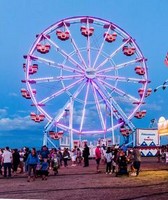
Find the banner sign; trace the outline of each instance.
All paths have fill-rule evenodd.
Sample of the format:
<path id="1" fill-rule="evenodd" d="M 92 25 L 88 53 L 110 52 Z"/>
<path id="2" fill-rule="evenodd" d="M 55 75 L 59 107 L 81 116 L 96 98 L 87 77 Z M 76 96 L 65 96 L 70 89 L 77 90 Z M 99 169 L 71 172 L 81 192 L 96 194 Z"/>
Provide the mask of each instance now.
<path id="1" fill-rule="evenodd" d="M 160 145 L 160 138 L 158 132 L 158 130 L 156 129 L 137 129 L 136 134 L 136 146 L 138 146 L 141 151 L 142 155 L 145 156 L 155 156 L 157 152 L 157 149 Z"/>

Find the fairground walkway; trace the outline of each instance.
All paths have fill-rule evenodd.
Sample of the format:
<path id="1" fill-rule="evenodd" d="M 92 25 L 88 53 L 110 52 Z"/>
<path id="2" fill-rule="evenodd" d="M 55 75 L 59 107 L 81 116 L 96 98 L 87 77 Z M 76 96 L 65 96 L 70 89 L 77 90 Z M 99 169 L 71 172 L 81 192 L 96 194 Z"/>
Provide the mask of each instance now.
<path id="1" fill-rule="evenodd" d="M 44 199 L 67 200 L 113 200 L 117 199 L 124 200 L 142 200 L 146 199 L 151 200 L 168 200 L 168 164 L 162 163 L 157 163 L 157 158 L 143 158 L 141 166 L 141 171 L 138 177 L 126 177 L 128 176 L 115 177 L 115 175 L 105 174 L 105 165 L 101 164 L 101 173 L 96 173 L 96 168 L 95 161 L 91 159 L 89 167 L 77 166 L 74 167 L 69 165 L 68 168 L 60 168 L 58 176 L 53 176 L 51 171 L 47 181 L 42 181 L 40 177 L 35 180 L 31 182 L 27 182 L 27 178 L 25 174 L 21 175 L 18 174 L 10 179 L 5 179 L 2 177 L 0 177 L 0 199 Z"/>

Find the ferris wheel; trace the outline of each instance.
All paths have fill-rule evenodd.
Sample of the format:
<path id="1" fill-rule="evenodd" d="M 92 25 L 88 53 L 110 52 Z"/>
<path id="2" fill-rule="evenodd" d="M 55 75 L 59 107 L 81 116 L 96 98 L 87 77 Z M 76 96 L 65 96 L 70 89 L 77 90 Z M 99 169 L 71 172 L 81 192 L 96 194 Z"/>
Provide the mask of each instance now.
<path id="1" fill-rule="evenodd" d="M 31 119 L 37 122 L 42 122 L 45 118 L 48 122 L 45 128 L 46 132 L 53 131 L 54 127 L 71 133 L 71 138 L 73 134 L 85 135 L 96 134 L 113 134 L 114 141 L 114 130 L 118 128 L 123 136 L 128 136 L 136 128 L 130 120 L 134 117 L 140 119 L 145 116 L 146 110 L 140 109 L 145 102 L 145 98 L 150 95 L 152 91 L 148 86 L 149 81 L 146 60 L 136 42 L 132 37 L 117 25 L 109 21 L 95 17 L 87 16 L 80 16 L 63 19 L 55 23 L 36 36 L 36 39 L 27 55 L 24 56 L 25 60 L 24 66 L 25 78 L 23 81 L 26 85 L 26 89 L 21 89 L 22 95 L 27 99 L 31 99 L 35 108 L 36 112 L 31 113 Z"/>

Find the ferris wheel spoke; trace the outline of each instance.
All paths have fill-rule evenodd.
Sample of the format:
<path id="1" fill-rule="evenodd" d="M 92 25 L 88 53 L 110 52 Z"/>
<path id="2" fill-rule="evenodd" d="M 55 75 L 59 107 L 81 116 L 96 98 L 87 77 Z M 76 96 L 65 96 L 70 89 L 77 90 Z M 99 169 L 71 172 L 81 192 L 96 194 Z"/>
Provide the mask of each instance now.
<path id="1" fill-rule="evenodd" d="M 64 115 L 66 111 L 64 110 L 69 109 L 70 105 L 70 100 L 67 101 L 67 102 L 62 109 L 61 111 L 60 109 L 60 111 L 56 117 L 52 120 L 53 122 L 56 121 L 58 122 L 63 116 Z M 76 90 L 72 95 L 71 98 L 72 96 L 72 99 L 78 98 L 77 97 L 80 93 L 86 84 L 86 82 L 82 82 Z"/>
<path id="2" fill-rule="evenodd" d="M 80 85 L 79 86 L 73 94 L 72 96 L 74 99 L 78 97 L 78 96 L 81 92 L 82 90 L 86 85 L 86 81 L 83 81 L 85 82 Z M 85 80 L 84 78 L 83 80 Z"/>
<path id="3" fill-rule="evenodd" d="M 98 80 L 106 87 L 111 90 L 116 92 L 117 93 L 121 96 L 127 97 L 128 99 L 132 101 L 137 102 L 140 100 L 136 98 L 131 95 L 130 95 L 127 93 L 123 91 L 122 90 L 115 87 L 114 87 L 108 83 L 100 79 Z"/>
<path id="4" fill-rule="evenodd" d="M 128 38 L 124 43 L 117 48 L 114 52 L 109 55 L 109 57 L 108 57 L 101 63 L 96 67 L 96 71 L 97 70 L 104 65 L 115 55 L 129 42 L 130 38 Z"/>
<path id="5" fill-rule="evenodd" d="M 91 66 L 91 54 L 90 41 L 90 37 L 87 37 L 87 52 L 88 64 L 88 68 L 92 67 Z"/>
<path id="6" fill-rule="evenodd" d="M 111 109 L 111 106 L 113 107 L 112 108 L 115 109 L 113 106 L 114 105 L 111 105 L 111 104 L 110 99 L 109 95 L 108 97 L 106 93 L 105 95 L 104 93 L 101 89 L 97 84 L 96 82 L 92 81 L 92 84 L 94 88 L 95 88 L 97 92 L 101 97 L 104 101 L 109 109 L 110 111 Z M 114 113 L 115 118 L 118 119 L 119 118 L 117 114 L 118 113 Z"/>
<path id="7" fill-rule="evenodd" d="M 87 36 L 87 60 L 88 58 L 87 63 L 88 67 L 86 68 L 90 68 L 91 66 L 91 51 L 90 40 L 90 36 Z M 90 27 L 89 22 L 87 19 L 87 27 L 89 30 L 89 25 Z"/>
<path id="8" fill-rule="evenodd" d="M 110 103 L 112 103 L 112 105 L 113 109 L 117 110 L 117 112 L 118 118 L 117 118 L 118 120 L 119 116 L 127 123 L 128 123 L 128 124 L 133 130 L 135 128 L 131 121 L 130 122 L 126 114 L 117 103 L 114 99 L 109 93 L 105 87 L 101 84 L 101 87 L 98 86 L 100 90 L 103 89 L 104 90 L 106 94 L 108 94 L 109 97 L 110 95 L 110 101 L 111 99 Z M 113 113 L 115 117 L 115 115 L 117 114 Z"/>
<path id="9" fill-rule="evenodd" d="M 145 79 L 130 78 L 123 77 L 117 76 L 103 75 L 97 75 L 98 80 L 99 79 L 108 80 L 114 80 L 112 81 L 117 80 L 121 82 L 126 82 L 139 83 L 141 81 L 145 81 Z"/>
<path id="10" fill-rule="evenodd" d="M 93 67 L 94 68 L 101 53 L 105 42 L 105 40 L 107 36 L 106 34 L 106 36 L 104 38 L 100 48 L 99 49 L 99 50 L 96 57 L 94 62 Z M 110 25 L 107 32 L 107 33 L 108 34 L 110 30 Z"/>
<path id="11" fill-rule="evenodd" d="M 84 65 L 86 69 L 87 67 L 85 61 L 82 56 L 80 51 L 72 35 L 69 29 L 65 23 L 64 22 L 64 26 L 65 26 L 67 31 L 69 32 L 70 36 L 71 42 L 75 51 L 76 52 L 79 59 L 83 65 L 83 67 Z"/>
<path id="12" fill-rule="evenodd" d="M 101 123 L 102 128 L 105 132 L 106 128 L 105 121 L 103 117 L 102 110 L 101 112 L 101 107 L 98 99 L 95 87 L 93 85 L 93 93 L 95 101 L 96 106 L 98 113 L 99 118 Z"/>
<path id="13" fill-rule="evenodd" d="M 71 80 L 75 79 L 84 78 L 84 76 L 80 75 L 71 75 L 69 76 L 64 76 L 50 77 L 45 77 L 39 78 L 29 79 L 28 82 L 37 83 L 52 82 L 63 80 L 63 81 L 66 80 Z"/>
<path id="14" fill-rule="evenodd" d="M 56 49 L 56 51 L 62 55 L 64 57 L 68 59 L 71 63 L 82 71 L 84 72 L 85 69 L 82 67 L 84 66 L 82 66 L 75 60 L 71 57 L 72 56 L 68 54 L 63 50 L 53 41 L 45 36 L 44 36 Z"/>
<path id="15" fill-rule="evenodd" d="M 70 101 L 69 99 L 63 107 L 62 110 L 61 109 L 57 116 L 53 119 L 53 123 L 55 121 L 59 121 L 63 115 L 64 115 L 66 111 L 64 110 L 69 109 L 71 101 L 70 103 Z M 74 93 L 73 93 L 71 97 L 73 98 L 71 99 L 75 99 L 80 93 L 86 84 L 86 82 L 82 83 L 81 83 Z"/>
<path id="16" fill-rule="evenodd" d="M 44 63 L 51 67 L 55 67 L 60 69 L 61 68 L 67 71 L 81 73 L 79 74 L 83 73 L 79 70 L 68 66 L 63 64 L 57 63 L 51 60 L 42 58 L 43 57 L 35 56 L 34 55 L 30 57 L 33 57 L 31 58 L 37 60 L 39 62 Z"/>
<path id="17" fill-rule="evenodd" d="M 81 80 L 78 80 L 75 82 L 71 84 L 66 87 L 65 87 L 57 92 L 46 98 L 40 101 L 39 104 L 44 104 L 56 97 L 62 94 L 66 91 L 74 87 L 79 83 L 82 82 L 83 79 L 79 79 Z"/>
<path id="18" fill-rule="evenodd" d="M 126 114 L 123 110 L 122 108 L 121 110 L 121 108 L 114 99 L 115 98 L 111 97 L 112 103 L 115 107 L 117 110 L 117 111 L 122 118 L 127 124 L 128 126 L 129 124 L 129 126 L 133 131 L 135 128 L 135 127 L 129 119 Z"/>
<path id="19" fill-rule="evenodd" d="M 89 89 L 90 86 L 89 82 L 87 85 L 85 99 L 84 100 L 84 104 L 83 108 L 81 121 L 80 126 L 80 133 L 82 131 L 84 120 L 86 109 L 87 102 Z"/>
<path id="20" fill-rule="evenodd" d="M 116 67 L 112 66 L 111 66 L 107 68 L 97 71 L 97 74 L 111 72 L 109 71 L 116 70 L 117 70 L 125 67 L 129 65 L 134 64 L 137 62 L 143 61 L 141 60 L 144 58 L 138 58 L 133 60 L 120 64 L 114 66 Z"/>
<path id="21" fill-rule="evenodd" d="M 117 70 L 122 68 L 126 66 L 134 64 L 143 60 L 143 58 L 136 58 L 136 59 L 123 63 L 116 65 L 115 68 Z"/>

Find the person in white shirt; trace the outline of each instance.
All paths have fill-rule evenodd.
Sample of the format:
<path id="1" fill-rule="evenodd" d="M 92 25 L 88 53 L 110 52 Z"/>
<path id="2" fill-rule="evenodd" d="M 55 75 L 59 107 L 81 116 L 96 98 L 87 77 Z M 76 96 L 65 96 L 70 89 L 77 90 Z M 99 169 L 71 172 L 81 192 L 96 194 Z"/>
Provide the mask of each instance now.
<path id="1" fill-rule="evenodd" d="M 113 172 L 111 172 L 112 158 L 112 154 L 111 149 L 112 148 L 108 147 L 105 155 L 106 161 L 106 174 L 110 174 Z"/>
<path id="2" fill-rule="evenodd" d="M 2 160 L 4 168 L 4 177 L 7 177 L 7 169 L 8 171 L 8 177 L 11 177 L 11 173 L 12 163 L 12 154 L 9 150 L 9 147 L 6 147 L 2 155 Z"/>

